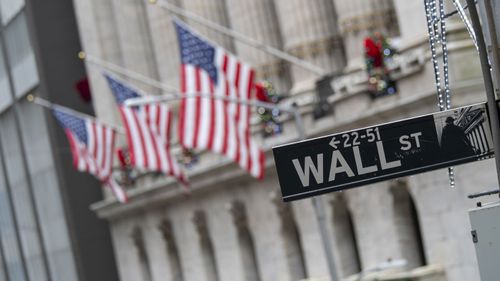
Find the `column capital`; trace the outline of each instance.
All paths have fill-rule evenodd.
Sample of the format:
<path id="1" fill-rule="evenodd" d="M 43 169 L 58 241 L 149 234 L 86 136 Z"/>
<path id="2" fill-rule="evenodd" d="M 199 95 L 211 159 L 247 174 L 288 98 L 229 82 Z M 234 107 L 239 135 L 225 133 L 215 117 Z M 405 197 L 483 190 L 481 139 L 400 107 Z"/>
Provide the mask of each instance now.
<path id="1" fill-rule="evenodd" d="M 245 207 L 242 201 L 234 201 L 229 204 L 228 209 L 228 210 L 232 215 L 235 226 L 239 229 L 241 229 L 248 226 L 248 221 Z"/>
<path id="2" fill-rule="evenodd" d="M 395 12 L 393 8 L 387 8 L 382 10 L 376 10 L 359 14 L 353 16 L 340 18 L 339 21 L 339 26 L 341 34 L 354 33 L 362 31 L 365 31 L 385 29 L 388 25 L 392 24 L 397 21 Z"/>

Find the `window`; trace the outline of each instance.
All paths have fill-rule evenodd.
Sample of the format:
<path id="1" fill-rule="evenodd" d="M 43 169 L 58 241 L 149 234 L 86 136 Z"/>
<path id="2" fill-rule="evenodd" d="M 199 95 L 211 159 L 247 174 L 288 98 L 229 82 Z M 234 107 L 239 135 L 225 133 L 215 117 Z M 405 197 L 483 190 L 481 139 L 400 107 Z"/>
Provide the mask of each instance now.
<path id="1" fill-rule="evenodd" d="M 18 236 L 16 224 L 10 197 L 9 192 L 4 172 L 5 172 L 5 168 L 0 160 L 0 241 L 4 259 L 5 268 L 5 272 L 7 276 L 7 280 L 26 280 L 26 273 L 23 264 Z M 0 150 L 0 157 L 3 157 L 3 152 Z"/>
<path id="2" fill-rule="evenodd" d="M 15 93 L 18 97 L 24 94 L 38 83 L 38 74 L 33 50 L 30 42 L 26 19 L 24 12 L 20 12 L 5 29 L 5 38 L 7 49 L 7 54 L 10 64 Z"/>
<path id="3" fill-rule="evenodd" d="M 0 281 L 6 281 L 8 280 L 8 276 L 7 275 L 5 261 L 3 247 L 0 240 Z M 0 229 L 1 231 L 1 227 L 0 225 Z M 0 236 L 1 238 L 1 234 L 0 232 Z"/>
<path id="4" fill-rule="evenodd" d="M 14 223 L 14 219 L 11 206 L 9 202 L 7 191 L 1 188 L 0 189 L 0 242 L 2 247 L 6 269 L 5 271 L 9 278 L 6 280 L 26 280 L 25 272 L 21 255 L 21 251 L 19 247 L 19 242 L 17 239 L 16 229 Z M 0 186 L 5 188 L 4 182 L 2 182 Z"/>
<path id="5" fill-rule="evenodd" d="M 24 0 L 0 0 L 0 9 L 2 21 L 2 24 L 5 25 L 23 8 L 25 3 Z"/>
<path id="6" fill-rule="evenodd" d="M 245 281 L 259 281 L 261 280 L 259 272 L 257 258 L 255 250 L 255 246 L 253 238 L 249 228 L 248 223 L 245 207 L 242 202 L 237 201 L 232 203 L 230 211 L 231 211 L 237 231 L 238 239 L 239 246 L 242 260 L 243 267 L 245 271 Z"/>
<path id="7" fill-rule="evenodd" d="M 6 69 L 6 67 L 3 54 L 3 50 L 0 45 L 0 112 L 6 109 L 12 102 L 12 97 L 9 85 L 8 75 Z"/>
<path id="8" fill-rule="evenodd" d="M 333 227 L 335 246 L 339 254 L 339 258 L 338 265 L 343 277 L 346 277 L 361 271 L 361 264 L 358 246 L 356 238 L 356 233 L 351 214 L 349 210 L 344 195 L 338 195 L 331 201 L 333 214 Z"/>
<path id="9" fill-rule="evenodd" d="M 19 141 L 20 137 L 18 133 L 14 110 L 12 109 L 3 114 L 0 120 L 0 128 L 2 128 L 0 136 L 2 147 L 2 151 L 5 161 L 9 162 L 4 166 L 7 173 L 7 179 L 10 184 L 14 210 L 18 225 L 19 235 L 22 242 L 26 260 L 26 265 L 30 278 L 40 277 L 41 278 L 48 278 L 48 272 L 46 272 L 44 255 L 42 245 L 41 236 L 37 228 L 37 219 L 35 207 L 32 203 L 32 198 L 30 182 L 27 178 L 27 168 L 23 163 L 21 143 Z"/>
<path id="10" fill-rule="evenodd" d="M 216 281 L 220 280 L 219 276 L 215 254 L 212 242 L 209 234 L 208 227 L 206 220 L 205 213 L 201 211 L 195 211 L 193 219 L 199 235 L 199 240 L 204 267 L 207 281 Z"/>
<path id="11" fill-rule="evenodd" d="M 406 260 L 408 268 L 415 268 L 426 264 L 426 258 L 418 213 L 413 199 L 407 187 L 406 182 L 402 181 L 397 181 L 391 188 L 391 192 L 393 196 L 393 204 L 396 230 L 398 239 Z"/>

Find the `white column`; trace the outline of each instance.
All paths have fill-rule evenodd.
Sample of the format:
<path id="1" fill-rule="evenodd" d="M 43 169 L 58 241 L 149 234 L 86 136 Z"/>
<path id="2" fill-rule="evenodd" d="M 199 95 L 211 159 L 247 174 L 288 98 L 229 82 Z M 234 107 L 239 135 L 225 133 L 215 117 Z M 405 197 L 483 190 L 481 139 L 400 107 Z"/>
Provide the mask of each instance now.
<path id="1" fill-rule="evenodd" d="M 122 65 L 122 56 L 117 34 L 117 30 L 114 15 L 114 9 L 109 1 L 91 0 L 93 1 L 75 1 L 74 3 L 77 16 L 79 31 L 83 50 L 90 55 L 97 57 L 115 64 Z M 86 62 L 86 69 L 89 81 L 92 97 L 93 106 L 96 117 L 100 120 L 109 124 L 117 125 L 121 125 L 121 120 L 115 100 L 102 73 L 102 69 L 93 64 Z M 125 137 L 119 134 L 116 143 L 117 148 L 125 143 Z M 113 196 L 109 189 L 103 189 L 104 196 L 108 198 Z"/>
<path id="2" fill-rule="evenodd" d="M 150 30 L 146 13 L 146 9 L 145 5 L 147 5 L 144 1 L 132 0 L 113 0 L 114 12 L 116 20 L 119 42 L 123 57 L 123 63 L 126 68 L 154 79 L 158 79 L 158 73 L 156 65 L 156 60 Z M 134 81 L 134 84 L 146 91 L 152 93 L 158 93 L 158 89 Z"/>
<path id="3" fill-rule="evenodd" d="M 147 16 L 151 32 L 152 43 L 155 55 L 156 55 L 157 69 L 160 81 L 171 86 L 178 88 L 180 84 L 179 80 L 180 58 L 178 43 L 176 34 L 172 19 L 172 14 L 167 10 L 156 5 L 147 5 Z M 178 0 L 170 0 L 169 3 L 179 6 L 181 2 Z"/>
<path id="4" fill-rule="evenodd" d="M 285 50 L 295 55 L 319 66 L 329 72 L 336 72 L 342 70 L 344 66 L 344 58 L 340 39 L 339 38 L 336 23 L 336 16 L 332 0 L 317 0 L 313 1 L 299 0 L 276 0 L 275 2 Z M 303 81 L 316 77 L 314 74 L 296 66 L 291 67 L 294 84 Z"/>
<path id="5" fill-rule="evenodd" d="M 108 1 L 100 1 L 94 0 L 92 1 L 75 2 L 75 9 L 77 12 L 78 23 L 83 50 L 89 54 L 116 64 L 121 64 L 121 51 L 118 43 L 117 32 L 112 7 Z M 94 110 L 97 117 L 106 122 L 113 124 L 119 124 L 120 120 L 114 99 L 102 74 L 102 69 L 96 67 L 95 65 L 87 63 L 87 72 L 92 93 Z"/>
<path id="6" fill-rule="evenodd" d="M 274 3 L 268 0 L 226 0 L 227 4 L 228 13 L 232 29 L 251 38 L 268 45 L 280 49 L 283 47 L 279 26 Z M 235 41 L 236 52 L 241 59 L 249 63 L 256 68 L 258 80 L 268 80 L 273 84 L 278 92 L 286 92 L 290 87 L 290 78 L 287 63 L 253 47 Z"/>
<path id="7" fill-rule="evenodd" d="M 92 0 L 94 8 L 95 17 L 95 21 L 97 29 L 97 40 L 100 45 L 101 53 L 101 58 L 112 63 L 120 65 L 123 64 L 121 48 L 119 43 L 119 39 L 117 29 L 116 21 L 113 7 L 112 2 L 106 1 Z"/>
<path id="8" fill-rule="evenodd" d="M 227 27 L 229 27 L 229 20 L 227 14 L 225 0 L 182 0 L 182 4 L 183 8 L 217 24 Z M 187 20 L 187 23 L 199 33 L 207 37 L 212 41 L 232 52 L 234 52 L 234 44 L 232 38 L 229 37 L 202 25 L 191 20 Z"/>
<path id="9" fill-rule="evenodd" d="M 353 223 L 356 230 L 360 261 L 363 270 L 374 267 L 390 259 L 395 260 L 405 258 L 405 253 L 401 248 L 398 242 L 400 238 L 397 231 L 396 213 L 394 211 L 392 198 L 389 182 L 381 182 L 362 188 L 354 189 L 347 191 L 348 204 L 351 208 Z M 383 205 L 377 202 L 385 202 Z"/>

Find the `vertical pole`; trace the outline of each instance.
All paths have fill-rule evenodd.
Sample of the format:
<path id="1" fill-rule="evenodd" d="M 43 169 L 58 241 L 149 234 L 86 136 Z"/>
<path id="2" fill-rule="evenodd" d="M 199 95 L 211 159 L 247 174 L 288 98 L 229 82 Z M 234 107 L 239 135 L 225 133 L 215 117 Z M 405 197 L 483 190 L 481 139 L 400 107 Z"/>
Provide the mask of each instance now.
<path id="1" fill-rule="evenodd" d="M 498 184 L 500 184 L 500 125 L 498 111 L 490 68 L 487 51 L 481 26 L 475 2 L 474 0 L 467 0 L 470 15 L 475 34 L 476 34 L 477 41 L 481 66 L 487 97 L 487 106 L 491 125 L 493 140 Z M 493 50 L 493 52 L 498 52 L 498 50 Z"/>
<path id="2" fill-rule="evenodd" d="M 330 281 L 337 281 L 338 279 L 335 262 L 335 258 L 333 254 L 332 248 L 332 244 L 330 238 L 333 235 L 329 235 L 328 229 L 326 227 L 326 220 L 325 211 L 324 207 L 323 202 L 320 197 L 316 196 L 312 198 L 312 199 L 315 210 L 315 214 L 318 221 L 318 223 L 325 253 L 330 274 Z"/>
<path id="3" fill-rule="evenodd" d="M 492 84 L 494 87 L 498 87 L 498 83 L 500 83 L 500 60 L 498 50 L 498 40 L 496 32 L 497 30 L 494 21 L 493 8 L 491 4 L 491 0 L 484 0 L 486 19 L 486 24 L 487 24 L 490 37 L 491 58 L 490 63 L 491 63 L 492 73 L 495 81 L 497 82 Z"/>
<path id="4" fill-rule="evenodd" d="M 297 131 L 299 136 L 298 137 L 300 141 L 305 140 L 306 138 L 305 130 L 302 118 L 299 109 L 295 107 L 293 111 L 293 113 L 296 125 Z"/>
<path id="5" fill-rule="evenodd" d="M 330 275 L 330 281 L 338 281 L 338 278 L 336 269 L 335 258 L 332 251 L 333 247 L 330 239 L 334 236 L 329 234 L 329 232 L 326 226 L 326 219 L 325 210 L 323 202 L 320 197 L 316 196 L 312 198 L 312 200 L 314 206 L 316 219 L 317 219 L 324 250 Z M 306 136 L 304 127 L 301 115 L 298 108 L 295 107 L 294 114 L 296 125 L 300 140 L 305 140 Z"/>

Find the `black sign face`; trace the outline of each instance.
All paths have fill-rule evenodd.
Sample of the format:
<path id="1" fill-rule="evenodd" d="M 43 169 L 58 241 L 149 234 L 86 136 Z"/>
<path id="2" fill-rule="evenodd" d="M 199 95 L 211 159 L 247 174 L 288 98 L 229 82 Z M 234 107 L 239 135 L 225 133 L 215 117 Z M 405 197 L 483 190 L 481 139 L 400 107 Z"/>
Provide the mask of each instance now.
<path id="1" fill-rule="evenodd" d="M 485 104 L 479 104 L 380 125 L 331 135 L 272 148 L 284 202 L 290 201 L 395 178 L 493 157 L 492 138 Z"/>

